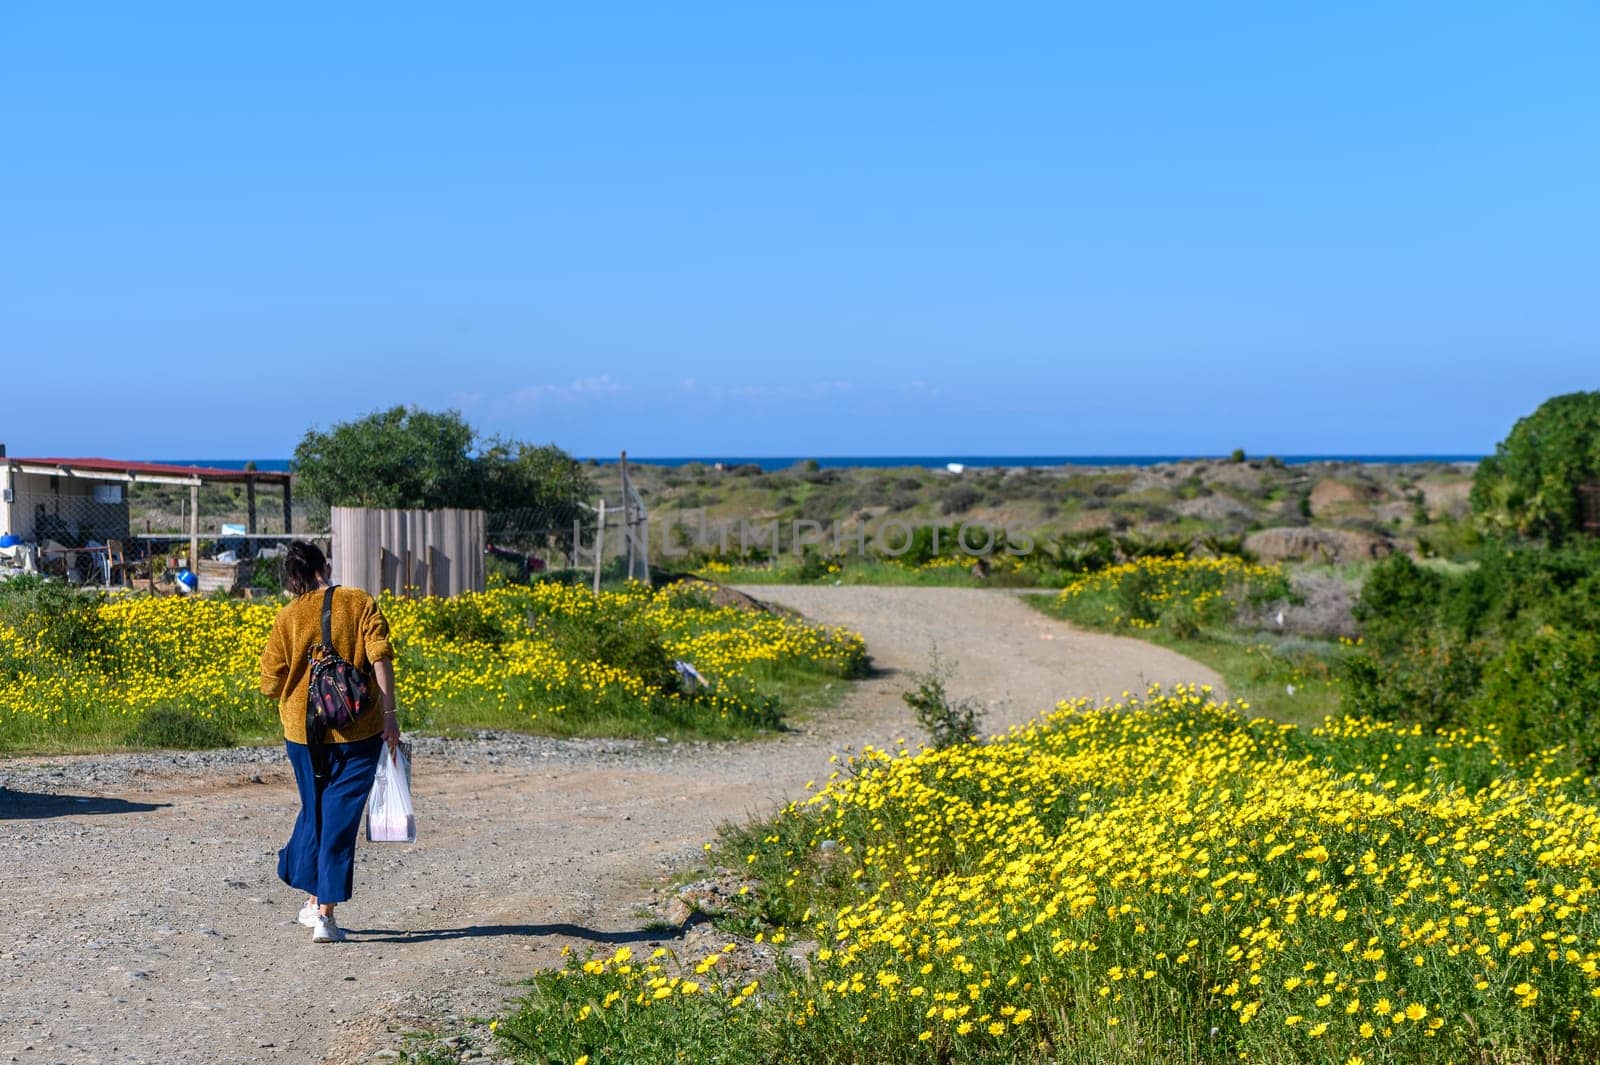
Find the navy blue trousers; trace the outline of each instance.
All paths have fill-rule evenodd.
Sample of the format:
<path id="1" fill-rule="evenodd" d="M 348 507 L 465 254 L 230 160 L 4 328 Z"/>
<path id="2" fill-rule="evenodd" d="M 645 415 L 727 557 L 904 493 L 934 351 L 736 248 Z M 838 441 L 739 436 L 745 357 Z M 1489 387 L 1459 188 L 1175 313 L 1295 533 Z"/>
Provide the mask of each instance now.
<path id="1" fill-rule="evenodd" d="M 365 804 L 374 782 L 376 769 L 383 746 L 382 735 L 353 743 L 325 745 L 330 771 L 326 781 L 316 782 L 308 745 L 284 741 L 294 771 L 302 806 L 288 843 L 279 853 L 278 876 L 287 884 L 316 897 L 320 905 L 344 902 L 352 897 L 355 847 Z"/>

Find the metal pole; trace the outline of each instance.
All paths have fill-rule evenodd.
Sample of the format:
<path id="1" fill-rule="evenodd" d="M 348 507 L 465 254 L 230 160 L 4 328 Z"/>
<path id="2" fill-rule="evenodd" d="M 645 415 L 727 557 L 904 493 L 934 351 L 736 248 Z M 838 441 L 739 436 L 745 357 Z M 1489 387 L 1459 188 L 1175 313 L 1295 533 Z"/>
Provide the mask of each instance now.
<path id="1" fill-rule="evenodd" d="M 189 568 L 198 580 L 199 566 L 199 525 L 198 518 L 199 484 L 194 482 L 190 487 L 190 549 Z"/>

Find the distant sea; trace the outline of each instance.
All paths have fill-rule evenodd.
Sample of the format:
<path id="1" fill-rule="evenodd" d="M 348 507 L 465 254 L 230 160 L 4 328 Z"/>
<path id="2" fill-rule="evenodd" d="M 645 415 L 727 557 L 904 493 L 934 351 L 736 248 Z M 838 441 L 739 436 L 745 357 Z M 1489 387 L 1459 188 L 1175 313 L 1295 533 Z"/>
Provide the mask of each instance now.
<path id="1" fill-rule="evenodd" d="M 1221 461 L 1227 456 L 1170 455 L 1028 455 L 1006 456 L 987 455 L 855 456 L 756 456 L 634 457 L 629 461 L 642 465 L 677 467 L 697 463 L 709 466 L 719 462 L 725 466 L 756 465 L 767 471 L 784 470 L 813 457 L 821 468 L 867 467 L 872 468 L 917 467 L 942 469 L 954 462 L 969 468 L 1001 467 L 1126 466 L 1141 467 L 1202 458 Z M 1483 455 L 1398 454 L 1388 455 L 1323 454 L 1278 456 L 1285 464 L 1298 465 L 1319 462 L 1347 462 L 1375 464 L 1478 462 Z M 239 459 L 157 460 L 227 469 L 243 469 L 246 460 Z M 287 459 L 254 460 L 258 469 L 265 471 L 284 471 L 290 467 Z M 616 464 L 617 457 L 597 456 L 592 460 L 604 465 Z M 1267 456 L 1251 455 L 1252 460 Z M 586 456 L 579 461 L 592 461 Z"/>

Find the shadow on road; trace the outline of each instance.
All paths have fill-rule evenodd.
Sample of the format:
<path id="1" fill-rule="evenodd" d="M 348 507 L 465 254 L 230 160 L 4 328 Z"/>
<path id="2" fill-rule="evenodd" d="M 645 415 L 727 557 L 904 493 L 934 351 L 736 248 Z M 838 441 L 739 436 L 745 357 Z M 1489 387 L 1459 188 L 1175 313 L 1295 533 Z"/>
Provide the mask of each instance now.
<path id="1" fill-rule="evenodd" d="M 352 942 L 389 943 L 415 943 L 472 938 L 506 936 L 541 938 L 583 939 L 591 942 L 616 945 L 647 942 L 660 942 L 681 937 L 686 929 L 699 922 L 692 920 L 681 928 L 668 926 L 645 929 L 601 930 L 568 923 L 492 925 L 474 925 L 458 928 L 411 931 L 392 929 L 345 929 Z"/>
<path id="2" fill-rule="evenodd" d="M 113 797 L 79 796 L 61 794 L 20 792 L 0 786 L 0 820 L 36 819 L 89 814 L 98 815 L 143 813 L 170 806 L 170 803 L 156 803 L 134 802 Z"/>

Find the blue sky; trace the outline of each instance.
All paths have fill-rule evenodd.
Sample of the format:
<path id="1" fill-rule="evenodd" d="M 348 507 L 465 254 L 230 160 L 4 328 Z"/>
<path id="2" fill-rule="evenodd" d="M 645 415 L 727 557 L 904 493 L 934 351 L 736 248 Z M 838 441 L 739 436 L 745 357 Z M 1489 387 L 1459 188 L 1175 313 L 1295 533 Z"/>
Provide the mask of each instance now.
<path id="1" fill-rule="evenodd" d="M 19 0 L 0 13 L 0 391 L 0 437 L 14 453 L 243 457 L 286 456 L 305 429 L 395 403 L 459 407 L 479 429 L 559 444 L 578 454 L 1218 453 L 1480 452 L 1549 394 L 1600 386 L 1600 7 L 1573 3 L 552 5 L 480 4 L 68 5 Z"/>

